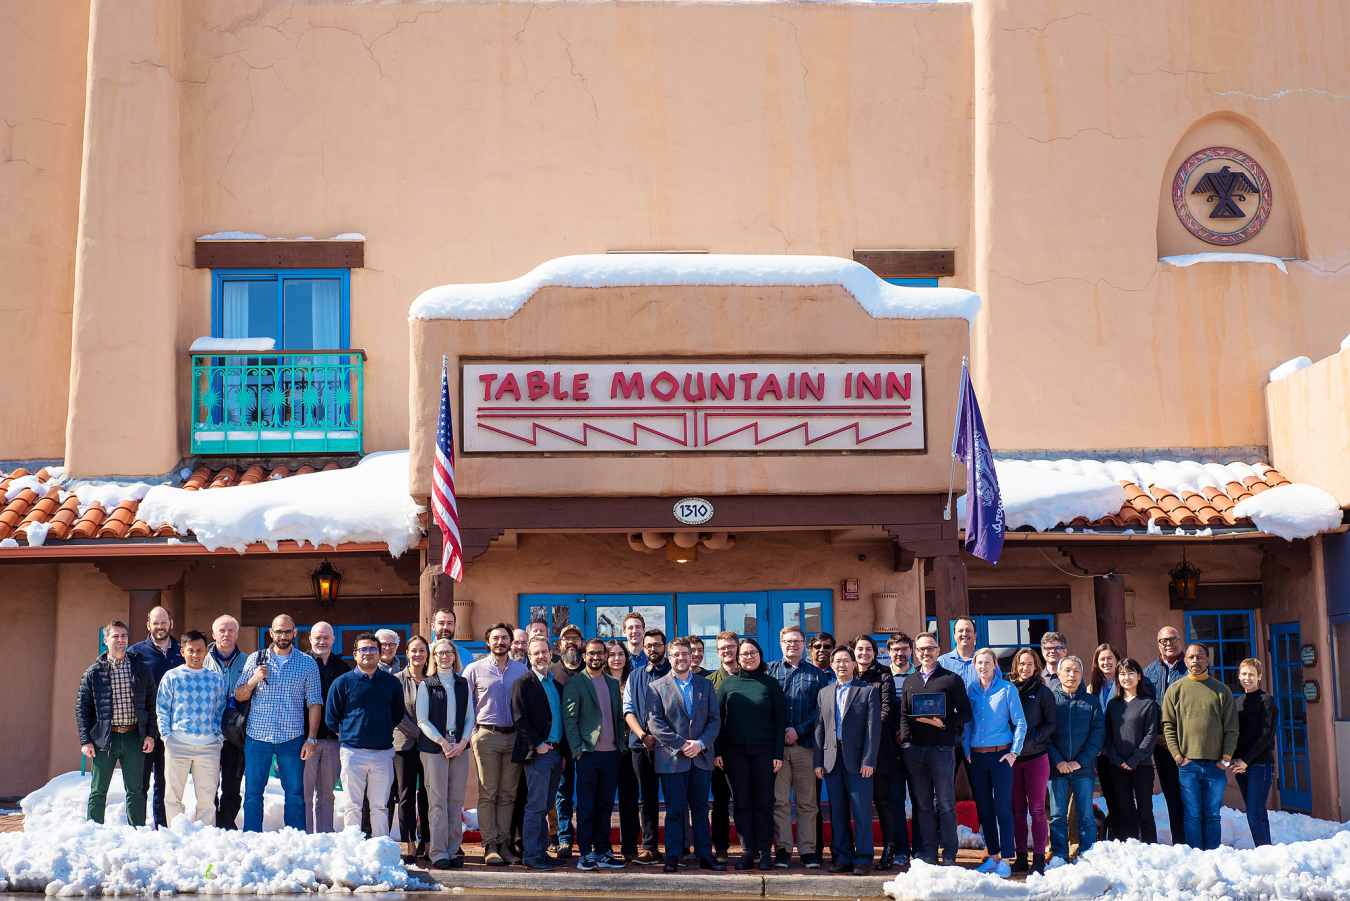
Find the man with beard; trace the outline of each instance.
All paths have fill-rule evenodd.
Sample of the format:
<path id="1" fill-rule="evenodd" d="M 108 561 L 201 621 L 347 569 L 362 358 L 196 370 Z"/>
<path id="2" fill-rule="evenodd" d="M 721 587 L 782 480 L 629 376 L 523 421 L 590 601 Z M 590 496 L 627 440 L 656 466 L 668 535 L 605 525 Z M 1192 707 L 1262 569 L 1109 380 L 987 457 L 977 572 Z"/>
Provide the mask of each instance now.
<path id="1" fill-rule="evenodd" d="M 284 825 L 302 831 L 306 825 L 303 790 L 304 763 L 314 754 L 323 702 L 319 667 L 312 656 L 294 651 L 295 625 L 291 617 L 283 614 L 274 618 L 270 631 L 272 642 L 270 647 L 250 656 L 244 666 L 234 693 L 238 702 L 251 701 L 244 751 L 246 762 L 244 812 L 245 831 L 261 832 L 263 821 L 263 796 L 274 758 L 284 794 Z"/>
<path id="2" fill-rule="evenodd" d="M 156 691 L 166 671 L 185 663 L 179 643 L 171 635 L 173 623 L 170 613 L 163 607 L 157 606 L 150 611 L 147 621 L 148 637 L 143 641 L 132 645 L 127 652 L 137 656 L 150 667 Z M 165 763 L 163 738 L 153 720 L 150 727 L 154 745 L 153 750 L 147 754 L 142 777 L 145 790 L 148 796 L 153 769 L 154 790 L 152 811 L 156 828 L 167 826 L 165 800 Z"/>
<path id="3" fill-rule="evenodd" d="M 528 790 L 527 779 L 524 767 L 519 767 L 518 771 L 508 838 L 505 843 L 511 853 L 506 859 L 507 864 L 517 862 L 509 858 L 523 855 L 523 834 L 524 816 Z M 524 666 L 528 669 L 529 663 L 527 652 L 529 633 L 527 629 L 513 629 L 509 655 L 511 660 Z"/>
<path id="4" fill-rule="evenodd" d="M 209 649 L 204 667 L 224 675 L 228 693 L 232 696 L 247 656 L 237 646 L 239 622 L 229 615 L 222 615 L 215 620 L 212 627 L 213 643 Z M 225 829 L 237 829 L 237 817 L 242 805 L 241 787 L 244 774 L 244 755 L 242 749 L 227 741 L 222 746 L 220 764 L 220 794 L 216 809 L 215 826 Z"/>
<path id="5" fill-rule="evenodd" d="M 659 793 L 659 782 L 655 764 L 656 738 L 647 731 L 648 701 L 648 686 L 671 670 L 666 658 L 666 637 L 660 629 L 648 629 L 643 637 L 643 648 L 647 662 L 642 668 L 634 668 L 625 687 L 624 712 L 630 731 L 629 745 L 633 752 L 633 763 L 639 786 L 642 836 L 642 849 L 633 861 L 639 864 L 649 865 L 658 863 Z"/>
<path id="6" fill-rule="evenodd" d="M 711 781 L 712 806 L 711 813 L 711 835 L 715 861 L 726 864 L 730 839 L 730 814 L 732 803 L 730 784 L 724 769 L 714 768 Z M 723 631 L 715 639 L 715 650 L 720 664 L 708 677 L 715 691 L 725 677 L 738 673 L 737 649 L 740 637 L 734 631 Z"/>
<path id="7" fill-rule="evenodd" d="M 522 629 L 513 629 L 509 652 L 510 659 L 528 667 L 528 660 L 526 651 L 529 638 L 527 631 Z"/>
<path id="8" fill-rule="evenodd" d="M 611 822 L 620 771 L 624 726 L 622 714 L 622 690 L 618 682 L 606 672 L 606 645 L 602 639 L 592 639 L 585 644 L 586 676 L 568 680 L 562 692 L 565 742 L 572 749 L 576 759 L 577 807 L 577 843 L 580 856 L 577 869 L 622 868 L 623 864 L 613 856 L 611 841 Z"/>
<path id="9" fill-rule="evenodd" d="M 478 817 L 484 850 L 484 863 L 494 866 L 520 863 L 521 859 L 510 846 L 511 817 L 522 767 L 512 761 L 516 729 L 511 706 L 511 688 L 516 681 L 529 674 L 529 667 L 509 657 L 514 631 L 507 623 L 493 623 L 484 634 L 490 654 L 468 665 L 462 674 L 469 686 L 475 708 L 475 730 L 471 740 L 479 783 Z"/>
<path id="10" fill-rule="evenodd" d="M 433 630 L 435 634 L 435 640 L 448 640 L 453 641 L 456 624 L 456 617 L 452 609 L 441 607 L 436 610 L 433 616 Z"/>
<path id="11" fill-rule="evenodd" d="M 321 833 L 334 831 L 334 788 L 340 772 L 340 745 L 338 735 L 329 726 L 321 713 L 321 722 L 314 753 L 305 763 L 304 790 L 307 831 Z M 331 686 L 336 679 L 350 670 L 351 666 L 332 650 L 336 634 L 330 624 L 321 621 L 313 624 L 309 634 L 311 653 L 320 670 L 322 696 L 327 699 Z"/>
<path id="12" fill-rule="evenodd" d="M 560 861 L 570 859 L 573 845 L 573 824 L 575 777 L 575 762 L 570 743 L 564 738 L 559 747 L 563 761 L 563 770 L 555 802 L 557 826 L 555 847 L 550 848 Z M 561 651 L 550 667 L 550 673 L 560 691 L 572 677 L 579 675 L 585 670 L 582 649 L 584 639 L 581 628 L 572 624 L 564 627 L 559 638 Z"/>

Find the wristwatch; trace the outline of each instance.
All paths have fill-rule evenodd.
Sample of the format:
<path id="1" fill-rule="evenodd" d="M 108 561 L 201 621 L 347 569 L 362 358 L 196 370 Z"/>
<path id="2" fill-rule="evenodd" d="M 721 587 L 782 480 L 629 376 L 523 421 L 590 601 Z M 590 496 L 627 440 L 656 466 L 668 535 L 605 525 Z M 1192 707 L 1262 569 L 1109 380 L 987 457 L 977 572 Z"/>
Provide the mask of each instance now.
<path id="1" fill-rule="evenodd" d="M 317 745 L 317 738 L 309 737 L 306 739 L 306 743 L 309 743 Z"/>

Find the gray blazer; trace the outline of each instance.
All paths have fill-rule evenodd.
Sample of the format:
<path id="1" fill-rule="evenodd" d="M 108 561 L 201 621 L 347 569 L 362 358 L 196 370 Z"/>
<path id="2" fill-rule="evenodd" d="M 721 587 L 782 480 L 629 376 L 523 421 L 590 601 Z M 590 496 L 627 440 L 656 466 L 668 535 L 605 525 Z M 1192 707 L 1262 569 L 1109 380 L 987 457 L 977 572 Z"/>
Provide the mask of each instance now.
<path id="1" fill-rule="evenodd" d="M 416 749 L 421 733 L 416 721 L 416 701 L 418 684 L 412 677 L 411 670 L 403 669 L 395 675 L 402 687 L 405 707 L 407 714 L 402 722 L 395 725 L 393 732 L 393 745 L 396 752 L 406 751 Z"/>
<path id="2" fill-rule="evenodd" d="M 830 684 L 819 690 L 814 766 L 823 768 L 829 774 L 833 769 L 842 750 L 844 768 L 849 772 L 858 773 L 863 765 L 875 769 L 882 735 L 881 701 L 877 686 L 860 681 L 856 677 L 847 685 L 841 735 L 836 735 L 836 715 L 835 692 L 838 683 Z"/>
<path id="3" fill-rule="evenodd" d="M 715 691 L 707 678 L 691 674 L 693 704 L 690 712 L 686 712 L 682 696 L 673 671 L 649 683 L 647 691 L 647 731 L 656 738 L 655 767 L 657 774 L 689 771 L 691 762 L 703 770 L 712 770 L 714 766 L 714 742 L 720 730 L 720 709 Z M 705 750 L 692 760 L 679 752 L 685 742 L 692 739 L 702 742 Z"/>

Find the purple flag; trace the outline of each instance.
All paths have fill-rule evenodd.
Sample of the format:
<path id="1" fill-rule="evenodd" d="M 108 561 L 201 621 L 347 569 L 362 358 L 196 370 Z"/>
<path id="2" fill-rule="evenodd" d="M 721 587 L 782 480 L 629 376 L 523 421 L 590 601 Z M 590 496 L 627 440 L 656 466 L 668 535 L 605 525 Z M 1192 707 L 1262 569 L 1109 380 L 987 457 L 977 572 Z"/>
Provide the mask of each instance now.
<path id="1" fill-rule="evenodd" d="M 996 565 L 1001 555 L 1004 540 L 1005 517 L 992 454 L 982 418 L 967 368 L 963 365 L 961 393 L 952 453 L 961 459 L 967 468 L 965 540 L 965 547 L 968 552 Z"/>

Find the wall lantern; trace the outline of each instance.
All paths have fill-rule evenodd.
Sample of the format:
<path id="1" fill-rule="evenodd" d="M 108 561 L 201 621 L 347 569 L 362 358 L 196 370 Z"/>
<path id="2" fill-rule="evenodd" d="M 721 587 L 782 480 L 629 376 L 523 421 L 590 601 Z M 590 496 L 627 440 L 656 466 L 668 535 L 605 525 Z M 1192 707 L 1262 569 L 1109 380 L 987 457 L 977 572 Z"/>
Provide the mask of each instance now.
<path id="1" fill-rule="evenodd" d="M 688 547 L 681 547 L 676 541 L 672 540 L 666 544 L 666 554 L 668 562 L 679 563 L 688 563 L 697 561 L 697 542 Z"/>
<path id="2" fill-rule="evenodd" d="M 331 612 L 334 608 L 338 597 L 343 574 L 334 568 L 326 558 L 323 563 L 310 574 L 316 601 L 324 612 Z"/>
<path id="3" fill-rule="evenodd" d="M 1170 571 L 1172 592 L 1175 599 L 1185 602 L 1193 602 L 1196 600 L 1199 578 L 1202 572 L 1186 560 L 1184 546 L 1183 548 L 1183 562 Z"/>

